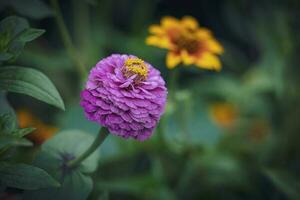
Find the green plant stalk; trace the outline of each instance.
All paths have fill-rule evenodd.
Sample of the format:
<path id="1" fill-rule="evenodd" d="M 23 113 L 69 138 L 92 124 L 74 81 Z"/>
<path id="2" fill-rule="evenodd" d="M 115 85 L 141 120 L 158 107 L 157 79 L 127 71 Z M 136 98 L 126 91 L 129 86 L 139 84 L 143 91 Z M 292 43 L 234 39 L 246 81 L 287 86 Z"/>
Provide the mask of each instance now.
<path id="1" fill-rule="evenodd" d="M 183 138 L 187 139 L 187 135 L 188 131 L 187 132 L 186 116 L 185 118 L 186 113 L 186 109 L 185 109 L 179 114 L 177 113 L 179 108 L 178 106 L 180 102 L 179 103 L 176 97 L 176 90 L 178 90 L 178 83 L 180 76 L 180 66 L 178 67 L 177 67 L 171 71 L 171 75 L 169 79 L 169 100 L 173 103 L 174 111 L 175 116 L 179 123 L 182 135 L 183 135 Z M 186 105 L 182 105 L 185 107 L 186 107 Z"/>
<path id="2" fill-rule="evenodd" d="M 78 166 L 81 162 L 87 158 L 102 144 L 109 134 L 109 132 L 106 127 L 102 127 L 99 131 L 99 132 L 94 141 L 88 149 L 82 154 L 73 160 L 70 160 L 67 164 L 69 168 L 72 168 Z"/>
<path id="3" fill-rule="evenodd" d="M 170 96 L 171 100 L 175 100 L 174 101 L 176 100 L 175 95 L 176 92 L 174 91 L 177 89 L 179 77 L 179 72 L 180 68 L 179 70 L 178 67 L 174 69 L 171 72 L 171 77 L 169 79 L 169 86 Z"/>
<path id="4" fill-rule="evenodd" d="M 168 97 L 169 101 L 171 101 L 175 107 L 174 108 L 176 111 L 176 102 L 175 91 L 176 89 L 179 76 L 179 69 L 176 68 L 170 72 L 170 76 L 168 78 L 168 83 L 167 81 L 169 93 Z M 166 144 L 166 140 L 164 134 L 164 130 L 165 132 L 168 121 L 168 116 L 166 113 L 160 120 L 160 122 L 157 127 L 156 129 L 156 133 L 158 136 L 159 141 L 164 145 Z"/>
<path id="5" fill-rule="evenodd" d="M 79 0 L 81 1 L 76 0 L 72 0 L 72 6 L 74 15 L 73 19 L 73 23 L 76 28 L 75 27 L 74 34 L 74 40 L 73 44 L 78 48 L 84 52 L 87 48 L 88 50 L 89 42 L 89 38 L 91 38 L 90 33 L 91 28 L 90 27 L 89 10 L 89 6 L 87 2 L 85 1 Z"/>
<path id="6" fill-rule="evenodd" d="M 55 15 L 55 20 L 56 22 L 61 35 L 62 40 L 66 50 L 69 56 L 72 60 L 82 80 L 85 79 L 87 75 L 87 71 L 84 65 L 81 61 L 79 56 L 74 46 L 73 46 L 71 38 L 69 33 L 64 22 L 63 18 L 59 4 L 57 0 L 51 0 L 51 4 L 53 8 Z"/>
<path id="7" fill-rule="evenodd" d="M 163 124 L 165 123 L 164 118 L 163 116 L 160 120 L 160 122 L 157 127 L 156 130 L 157 134 L 160 144 L 165 145 L 166 143 L 166 141 L 164 135 L 164 128 Z"/>

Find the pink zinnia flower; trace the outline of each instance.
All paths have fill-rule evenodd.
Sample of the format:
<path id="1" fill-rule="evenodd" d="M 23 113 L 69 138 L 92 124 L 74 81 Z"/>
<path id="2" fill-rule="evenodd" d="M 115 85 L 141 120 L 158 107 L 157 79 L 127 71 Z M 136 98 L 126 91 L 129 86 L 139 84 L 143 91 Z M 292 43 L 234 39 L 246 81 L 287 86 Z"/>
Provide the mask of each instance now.
<path id="1" fill-rule="evenodd" d="M 90 72 L 86 87 L 81 94 L 81 105 L 84 109 L 86 115 L 89 120 L 95 121 L 107 128 L 112 134 L 126 138 L 130 137 L 142 141 L 149 138 L 152 134 L 164 110 L 166 102 L 167 92 L 163 78 L 160 76 L 160 72 L 148 63 L 132 55 L 124 55 L 114 54 L 104 59 L 100 60 Z"/>

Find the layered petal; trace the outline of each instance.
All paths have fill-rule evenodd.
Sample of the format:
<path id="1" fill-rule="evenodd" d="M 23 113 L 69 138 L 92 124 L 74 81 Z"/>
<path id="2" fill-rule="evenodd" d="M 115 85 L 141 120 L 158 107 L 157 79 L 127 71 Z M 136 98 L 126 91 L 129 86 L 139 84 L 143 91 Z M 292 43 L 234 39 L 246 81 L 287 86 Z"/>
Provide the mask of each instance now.
<path id="1" fill-rule="evenodd" d="M 160 25 L 153 25 L 149 27 L 149 32 L 152 34 L 146 38 L 146 44 L 154 46 L 161 48 L 168 49 L 169 51 L 166 57 L 166 64 L 169 69 L 173 69 L 173 68 L 181 63 L 185 65 L 190 65 L 194 64 L 200 68 L 220 71 L 221 67 L 221 63 L 218 57 L 220 55 L 224 52 L 222 45 L 214 38 L 212 32 L 206 28 L 200 27 L 196 19 L 190 16 L 186 16 L 179 20 L 173 17 L 167 16 L 161 19 Z"/>
<path id="2" fill-rule="evenodd" d="M 98 122 L 102 126 L 107 127 L 112 134 L 126 138 L 133 138 L 139 140 L 144 140 L 150 137 L 161 116 L 164 111 L 167 95 L 167 91 L 164 81 L 160 75 L 160 72 L 148 63 L 142 65 L 147 66 L 148 70 L 147 77 L 137 82 L 136 79 L 138 75 L 134 74 L 130 75 L 127 70 L 124 75 L 124 68 L 128 60 L 132 61 L 137 60 L 141 62 L 142 61 L 134 56 L 114 54 L 100 61 L 91 71 L 85 88 L 81 93 L 81 101 L 80 105 L 84 108 L 85 115 L 89 120 Z M 136 67 L 133 65 L 129 67 Z"/>
<path id="3" fill-rule="evenodd" d="M 178 53 L 173 52 L 169 52 L 167 55 L 166 62 L 167 67 L 171 69 L 178 65 L 181 61 L 181 55 Z"/>

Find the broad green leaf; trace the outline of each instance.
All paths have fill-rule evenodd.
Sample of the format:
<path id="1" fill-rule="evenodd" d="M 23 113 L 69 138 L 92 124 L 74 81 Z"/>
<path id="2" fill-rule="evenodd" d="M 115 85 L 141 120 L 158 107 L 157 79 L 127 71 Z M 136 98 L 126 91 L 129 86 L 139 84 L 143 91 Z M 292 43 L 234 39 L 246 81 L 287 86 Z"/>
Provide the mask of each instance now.
<path id="1" fill-rule="evenodd" d="M 80 155 L 90 146 L 93 141 L 93 137 L 83 132 L 76 130 L 70 130 L 59 133 L 42 145 L 41 153 L 39 154 L 34 162 L 35 165 L 45 170 L 61 183 L 61 188 L 51 188 L 34 191 L 27 191 L 24 195 L 24 199 L 34 199 L 53 200 L 51 199 L 62 200 L 66 199 L 79 200 L 86 199 L 91 191 L 93 186 L 92 179 L 84 173 L 90 173 L 96 169 L 98 161 L 98 156 L 97 152 L 93 153 L 90 157 L 83 161 L 82 165 L 76 168 L 70 169 L 65 166 L 68 161 Z"/>
<path id="2" fill-rule="evenodd" d="M 7 66 L 9 67 L 4 67 L 0 68 L 0 89 L 5 90 L 11 92 L 15 92 L 19 93 L 26 94 L 40 100 L 64 110 L 64 104 L 62 98 L 53 84 L 44 74 L 34 69 L 30 68 L 11 66 Z"/>
<path id="3" fill-rule="evenodd" d="M 32 146 L 32 142 L 31 142 L 28 140 L 24 138 L 20 138 L 12 135 L 0 135 L 0 149 L 7 148 L 14 146 Z"/>
<path id="4" fill-rule="evenodd" d="M 22 41 L 23 42 L 29 42 L 37 38 L 43 34 L 44 32 L 45 34 L 45 30 L 41 29 L 29 28 L 24 31 L 18 36 L 18 40 Z"/>
<path id="5" fill-rule="evenodd" d="M 76 157 L 80 155 L 88 149 L 92 143 L 94 139 L 94 137 L 89 134 L 79 130 L 67 130 L 59 133 L 45 143 L 41 148 L 45 151 L 53 151 L 55 148 L 56 152 L 63 152 L 68 155 L 70 156 Z M 90 173 L 96 170 L 98 164 L 99 152 L 95 151 L 92 155 L 83 161 L 80 168 L 82 172 L 86 173 Z"/>
<path id="6" fill-rule="evenodd" d="M 3 185 L 10 187 L 27 190 L 34 190 L 42 188 L 55 187 L 57 187 L 61 185 L 55 180 L 47 173 L 43 170 L 39 168 L 32 166 L 24 164 L 12 164 L 4 162 L 0 162 L 0 183 Z"/>
<path id="7" fill-rule="evenodd" d="M 64 178 L 60 180 L 61 187 L 57 188 L 51 188 L 43 189 L 32 191 L 26 191 L 24 194 L 24 200 L 40 199 L 47 200 L 64 200 L 68 199 L 77 200 L 82 200 L 87 199 L 88 196 L 92 189 L 93 185 L 92 179 L 88 176 L 87 176 L 82 173 L 77 169 L 69 173 L 64 175 L 60 172 L 59 176 Z"/>
<path id="8" fill-rule="evenodd" d="M 276 187 L 284 193 L 291 199 L 295 200 L 299 200 L 300 198 L 300 182 L 293 174 L 286 172 L 288 171 L 278 170 L 264 169 L 263 172 L 273 183 Z"/>

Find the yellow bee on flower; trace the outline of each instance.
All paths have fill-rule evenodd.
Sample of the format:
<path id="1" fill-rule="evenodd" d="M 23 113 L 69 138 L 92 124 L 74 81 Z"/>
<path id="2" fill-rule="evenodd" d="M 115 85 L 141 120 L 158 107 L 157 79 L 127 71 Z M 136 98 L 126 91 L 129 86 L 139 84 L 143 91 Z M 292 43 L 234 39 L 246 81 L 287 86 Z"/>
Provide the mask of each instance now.
<path id="1" fill-rule="evenodd" d="M 148 36 L 146 39 L 146 44 L 170 50 L 167 55 L 166 62 L 167 67 L 171 69 L 173 68 L 182 62 L 185 65 L 189 65 L 194 64 L 199 67 L 205 69 L 217 70 L 218 72 L 221 68 L 221 63 L 218 56 L 222 54 L 224 50 L 220 43 L 214 38 L 212 34 L 208 29 L 200 27 L 196 19 L 187 15 L 180 20 L 176 19 L 177 18 L 167 16 L 162 18 L 160 25 L 153 25 L 149 27 L 149 31 L 152 35 Z"/>

